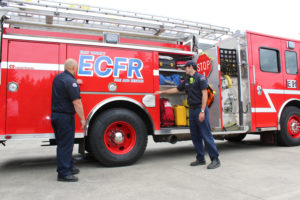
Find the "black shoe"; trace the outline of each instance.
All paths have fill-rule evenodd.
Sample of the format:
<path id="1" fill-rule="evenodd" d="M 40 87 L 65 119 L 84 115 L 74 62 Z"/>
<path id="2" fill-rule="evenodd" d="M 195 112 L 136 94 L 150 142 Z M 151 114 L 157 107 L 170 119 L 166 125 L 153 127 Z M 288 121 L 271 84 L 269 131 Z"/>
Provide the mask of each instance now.
<path id="1" fill-rule="evenodd" d="M 81 173 L 80 172 L 80 170 L 78 168 L 74 167 L 73 167 L 71 172 L 72 172 L 73 175 Z"/>
<path id="2" fill-rule="evenodd" d="M 199 160 L 201 161 L 197 160 L 195 161 L 190 163 L 190 166 L 205 165 L 206 163 L 206 161 L 204 160 Z"/>
<path id="3" fill-rule="evenodd" d="M 73 175 L 69 175 L 65 176 L 58 175 L 57 177 L 57 181 L 68 182 L 77 182 L 78 180 L 78 178 L 77 177 Z"/>
<path id="4" fill-rule="evenodd" d="M 214 158 L 211 163 L 207 166 L 207 169 L 216 169 L 216 168 L 220 167 L 221 163 L 219 159 L 218 158 Z"/>

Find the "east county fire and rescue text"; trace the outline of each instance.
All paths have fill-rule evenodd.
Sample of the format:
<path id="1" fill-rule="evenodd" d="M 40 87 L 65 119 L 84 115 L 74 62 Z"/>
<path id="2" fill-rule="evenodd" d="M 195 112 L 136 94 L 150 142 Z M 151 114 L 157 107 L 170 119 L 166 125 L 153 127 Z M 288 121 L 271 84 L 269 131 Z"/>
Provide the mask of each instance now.
<path id="1" fill-rule="evenodd" d="M 144 153 L 147 143 L 148 136 L 152 136 L 155 142 L 175 142 L 190 139 L 187 95 L 183 92 L 170 95 L 154 95 L 155 91 L 176 87 L 186 76 L 182 67 L 188 59 L 197 62 L 197 71 L 207 77 L 209 85 L 209 109 L 211 130 L 215 139 L 225 139 L 231 141 L 240 141 L 249 133 L 259 134 L 282 145 L 291 146 L 300 144 L 300 112 L 299 67 L 300 41 L 267 35 L 248 31 L 232 33 L 228 28 L 215 26 L 211 28 L 205 24 L 161 17 L 144 15 L 130 12 L 120 14 L 107 9 L 61 3 L 51 4 L 47 1 L 3 1 L 1 5 L 2 21 L 1 33 L 0 118 L 0 140 L 3 144 L 10 139 L 44 138 L 55 144 L 54 136 L 50 121 L 51 109 L 51 91 L 53 78 L 64 70 L 63 64 L 68 57 L 78 61 L 77 78 L 84 82 L 80 85 L 82 100 L 87 121 L 86 129 L 81 130 L 78 116 L 76 119 L 76 142 L 80 144 L 80 153 L 91 152 L 97 160 L 107 166 L 129 165 L 138 160 Z M 110 20 L 113 15 L 118 20 Z"/>

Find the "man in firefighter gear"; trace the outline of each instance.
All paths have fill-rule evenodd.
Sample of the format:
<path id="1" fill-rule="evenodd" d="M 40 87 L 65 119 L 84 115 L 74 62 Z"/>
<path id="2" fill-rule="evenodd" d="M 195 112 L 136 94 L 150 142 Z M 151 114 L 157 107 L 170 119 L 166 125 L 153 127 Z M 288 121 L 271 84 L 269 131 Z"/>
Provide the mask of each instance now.
<path id="1" fill-rule="evenodd" d="M 214 141 L 212 134 L 210 130 L 209 117 L 209 113 L 207 105 L 207 93 L 208 83 L 206 77 L 197 73 L 197 66 L 195 62 L 190 60 L 186 62 L 184 66 L 187 77 L 177 88 L 173 88 L 166 90 L 161 91 L 157 91 L 156 94 L 171 94 L 179 92 L 185 90 L 188 96 L 189 112 L 190 127 L 190 131 L 193 143 L 197 153 L 196 160 L 190 164 L 191 166 L 204 165 L 206 164 L 205 157 L 205 153 L 203 143 L 204 140 L 205 147 L 211 159 L 211 163 L 207 167 L 207 169 L 213 169 L 218 168 L 221 164 L 219 158 L 219 154 Z"/>
<path id="2" fill-rule="evenodd" d="M 74 174 L 79 174 L 79 169 L 75 168 L 72 161 L 72 155 L 75 137 L 75 118 L 74 114 L 76 112 L 80 119 L 81 127 L 84 128 L 86 123 L 80 94 L 80 89 L 76 80 L 74 76 L 77 70 L 77 62 L 72 59 L 67 59 L 65 62 L 65 71 L 59 74 L 54 78 L 52 88 L 52 103 L 51 108 L 52 112 L 51 117 L 51 123 L 54 130 L 57 147 L 57 170 L 58 174 L 57 181 L 74 182 L 78 181 L 78 179 Z"/>

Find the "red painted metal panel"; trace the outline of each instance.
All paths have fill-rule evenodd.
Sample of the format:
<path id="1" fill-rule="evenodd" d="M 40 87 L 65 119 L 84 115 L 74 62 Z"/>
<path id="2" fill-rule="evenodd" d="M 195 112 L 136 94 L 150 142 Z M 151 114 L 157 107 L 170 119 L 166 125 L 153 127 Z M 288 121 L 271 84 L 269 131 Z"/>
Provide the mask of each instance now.
<path id="1" fill-rule="evenodd" d="M 58 72 L 59 54 L 59 44 L 53 44 L 32 42 L 10 41 L 9 43 L 8 56 L 8 62 L 21 62 L 17 64 L 23 67 L 8 68 L 8 73 L 7 82 L 13 82 L 17 83 L 19 87 L 16 92 L 7 92 L 7 115 L 6 132 L 7 134 L 38 133 L 49 133 L 53 132 L 50 121 L 51 107 L 51 95 L 52 81 L 54 77 Z M 36 70 L 35 67 L 42 68 L 48 68 L 48 65 L 42 65 L 37 63 L 48 64 L 56 66 L 57 70 Z"/>
<path id="2" fill-rule="evenodd" d="M 0 135 L 4 135 L 5 133 L 5 129 L 6 117 L 5 119 L 6 111 L 6 86 L 7 68 L 7 64 L 5 62 L 5 64 L 1 64 L 0 85 L 0 124 Z M 3 41 L 2 39 L 2 47 L 1 51 L 2 55 L 1 54 L 2 61 L 6 61 L 7 59 L 7 55 L 8 41 L 4 39 Z"/>
<path id="3" fill-rule="evenodd" d="M 101 94 L 94 93 L 92 94 L 81 94 L 82 101 L 84 109 L 85 115 L 86 116 L 88 116 L 99 103 L 110 98 L 126 97 L 126 98 L 134 100 L 142 104 L 142 100 L 144 96 L 143 94 L 139 95 L 138 94 L 134 95 L 135 94 L 129 95 L 124 95 L 116 94 L 110 93 L 112 94 L 107 94 L 99 93 Z M 158 106 L 154 108 L 149 108 L 145 107 L 145 108 L 151 117 L 153 117 L 152 119 L 154 123 L 158 122 L 158 128 L 159 126 L 159 106 Z M 76 132 L 82 132 L 82 129 L 80 129 L 80 120 L 78 116 L 76 114 Z M 158 116 L 158 118 L 156 117 L 154 116 Z"/>
<path id="4" fill-rule="evenodd" d="M 153 59 L 152 52 L 148 51 L 137 51 L 125 49 L 119 49 L 83 46 L 67 45 L 67 58 L 74 58 L 78 63 L 78 68 L 77 77 L 83 80 L 83 84 L 81 86 L 81 91 L 100 92 L 110 92 L 107 86 L 111 83 L 116 83 L 116 90 L 113 92 L 132 93 L 153 93 Z M 140 74 L 136 71 L 130 71 L 130 60 L 136 61 L 139 60 L 138 64 L 134 63 L 135 66 L 139 64 L 140 66 Z M 101 72 L 109 71 L 108 75 L 100 75 L 100 70 Z M 99 60 L 105 57 L 106 60 Z M 120 67 L 116 67 L 117 64 Z"/>
<path id="5" fill-rule="evenodd" d="M 103 41 L 103 37 L 101 36 L 94 35 L 78 34 L 67 33 L 57 32 L 51 32 L 34 30 L 18 29 L 10 28 L 6 28 L 5 31 L 6 34 L 28 35 L 41 36 L 46 37 L 50 37 L 65 38 L 77 40 L 75 39 L 81 39 L 93 41 L 97 42 L 98 41 Z M 184 45 L 169 43 L 158 42 L 142 40 L 124 38 L 120 38 L 120 44 L 144 45 L 161 47 L 172 48 L 188 51 L 190 50 L 190 46 L 188 45 Z"/>
<path id="6" fill-rule="evenodd" d="M 280 72 L 278 73 L 265 72 L 261 70 L 261 67 L 259 51 L 261 47 L 266 48 L 274 49 L 279 51 L 280 55 L 282 55 L 280 39 L 256 34 L 250 34 L 251 39 L 251 43 L 247 45 L 251 45 L 252 57 L 252 65 L 254 65 L 255 75 L 255 84 L 252 84 L 251 93 L 252 99 L 252 109 L 255 108 L 255 121 L 256 127 L 276 127 L 277 125 L 278 108 L 282 105 L 283 96 L 280 92 L 284 89 L 283 82 L 283 73 Z M 258 94 L 257 90 L 259 86 L 262 88 L 262 95 Z M 282 72 L 282 58 L 280 58 L 280 62 L 281 70 Z M 253 70 L 252 72 L 252 82 L 253 80 Z M 268 92 L 267 90 L 273 90 L 272 92 Z M 272 110 L 272 105 L 276 108 Z M 275 92 L 279 92 L 279 94 Z"/>

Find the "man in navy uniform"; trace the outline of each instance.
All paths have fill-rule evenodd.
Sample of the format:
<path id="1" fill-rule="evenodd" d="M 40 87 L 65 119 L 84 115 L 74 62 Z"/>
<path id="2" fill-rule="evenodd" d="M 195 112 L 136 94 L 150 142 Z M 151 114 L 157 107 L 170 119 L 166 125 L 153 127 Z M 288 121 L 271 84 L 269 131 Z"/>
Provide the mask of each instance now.
<path id="1" fill-rule="evenodd" d="M 75 168 L 72 161 L 72 155 L 75 137 L 75 119 L 74 114 L 76 112 L 80 119 L 81 127 L 84 128 L 86 123 L 80 94 L 80 89 L 76 80 L 74 76 L 77 70 L 77 62 L 72 59 L 67 59 L 64 64 L 65 70 L 64 72 L 59 74 L 54 78 L 52 88 L 52 104 L 51 108 L 52 112 L 51 117 L 51 123 L 54 130 L 57 146 L 57 170 L 58 174 L 57 181 L 74 182 L 78 181 L 78 179 L 74 174 L 79 174 L 79 169 Z"/>
<path id="2" fill-rule="evenodd" d="M 207 78 L 202 75 L 197 73 L 197 64 L 191 60 L 186 62 L 185 66 L 184 66 L 187 77 L 177 88 L 173 88 L 166 90 L 156 92 L 156 94 L 171 94 L 176 93 L 180 91 L 186 91 L 188 98 L 188 103 L 190 108 L 189 113 L 190 127 L 190 131 L 193 143 L 197 153 L 196 159 L 197 160 L 189 164 L 192 166 L 203 165 L 207 164 L 204 157 L 205 153 L 203 143 L 204 140 L 205 148 L 209 155 L 212 162 L 207 166 L 207 169 L 213 169 L 218 168 L 221 164 L 219 158 L 219 154 L 214 141 L 212 134 L 210 130 L 209 118 L 209 114 L 207 104 L 207 91 L 208 85 Z"/>

